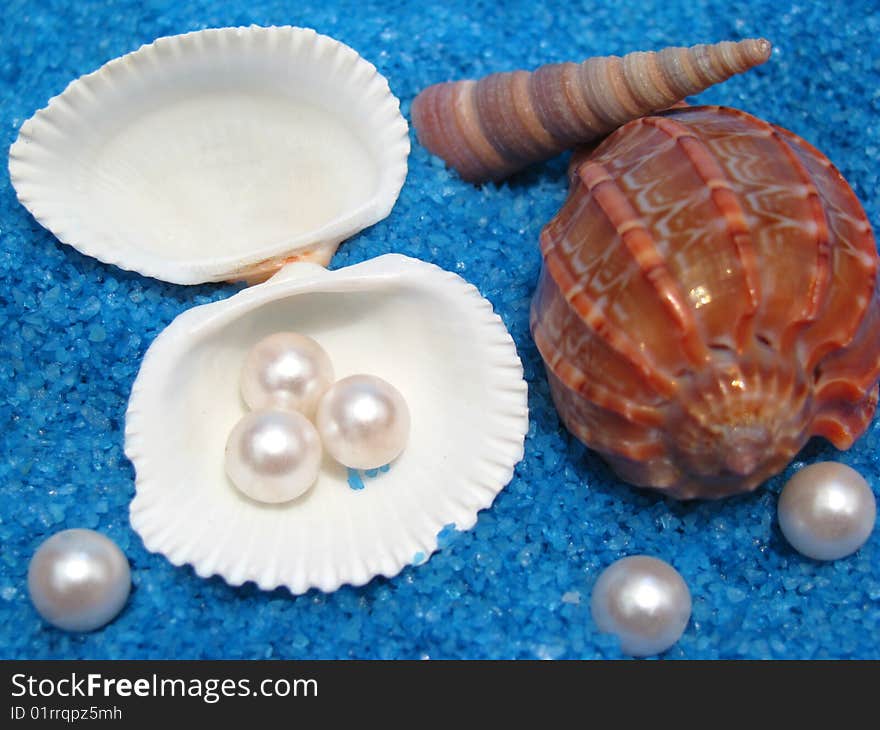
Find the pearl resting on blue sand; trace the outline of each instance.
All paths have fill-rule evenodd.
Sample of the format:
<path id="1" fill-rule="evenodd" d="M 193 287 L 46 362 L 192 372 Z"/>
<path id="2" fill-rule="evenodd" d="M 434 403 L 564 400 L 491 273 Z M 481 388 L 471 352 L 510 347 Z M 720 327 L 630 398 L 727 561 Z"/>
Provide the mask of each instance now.
<path id="1" fill-rule="evenodd" d="M 691 598 L 687 585 L 679 573 L 668 563 L 650 556 L 638 555 L 620 559 L 604 570 L 594 586 L 591 598 L 591 615 L 600 632 L 614 634 L 619 638 L 622 652 L 634 656 L 647 656 L 663 652 L 677 642 L 685 630 L 691 614 Z"/>
<path id="2" fill-rule="evenodd" d="M 868 484 L 860 474 L 845 464 L 834 462 L 819 462 L 803 468 L 788 481 L 781 492 L 777 507 L 780 527 L 786 539 L 799 553 L 817 560 L 834 560 L 845 557 L 857 551 L 871 535 L 876 519 L 876 500 Z"/>
<path id="3" fill-rule="evenodd" d="M 128 560 L 116 544 L 104 535 L 88 529 L 68 529 L 55 534 L 42 543 L 31 560 L 28 571 L 28 591 L 35 609 L 49 623 L 65 631 L 85 632 L 97 629 L 114 619 L 126 603 L 131 588 L 131 578 Z"/>
<path id="4" fill-rule="evenodd" d="M 320 438 L 313 424 L 300 413 L 293 411 L 259 410 L 245 415 L 232 430 L 226 443 L 225 462 L 226 472 L 232 482 L 242 493 L 255 500 L 267 503 L 287 502 L 307 492 L 316 481 L 322 458 Z"/>
<path id="5" fill-rule="evenodd" d="M 352 469 L 375 469 L 390 463 L 403 451 L 409 437 L 410 419 L 408 407 L 401 393 L 391 384 L 376 376 L 360 374 L 344 378 L 335 383 L 324 395 L 318 405 L 316 424 L 325 449 L 338 462 Z"/>
<path id="6" fill-rule="evenodd" d="M 243 399 L 251 410 L 268 408 L 299 411 L 308 417 L 312 417 L 320 397 L 334 381 L 334 370 L 329 356 L 315 340 L 295 332 L 278 332 L 263 338 L 247 353 L 242 367 L 240 385 Z"/>

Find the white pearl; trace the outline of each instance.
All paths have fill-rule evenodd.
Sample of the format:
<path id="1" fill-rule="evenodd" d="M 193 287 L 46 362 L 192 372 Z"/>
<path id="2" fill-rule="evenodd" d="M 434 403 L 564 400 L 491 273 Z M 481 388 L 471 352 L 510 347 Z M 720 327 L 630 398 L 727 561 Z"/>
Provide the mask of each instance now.
<path id="1" fill-rule="evenodd" d="M 333 458 L 348 467 L 356 469 L 374 469 L 388 464 L 402 452 L 408 440 L 410 425 L 409 409 L 401 393 L 389 383 L 373 375 L 353 375 L 337 382 L 325 393 L 318 406 L 316 423 L 325 448 Z"/>
<path id="2" fill-rule="evenodd" d="M 619 638 L 622 652 L 634 656 L 647 656 L 663 652 L 677 642 L 685 630 L 691 614 L 691 597 L 687 585 L 679 573 L 668 563 L 650 556 L 638 555 L 620 559 L 604 570 L 595 584 L 591 598 L 591 611 L 593 619 L 600 631 L 613 634 Z"/>
<path id="3" fill-rule="evenodd" d="M 38 613 L 50 624 L 67 631 L 85 632 L 94 630 L 113 620 L 122 609 L 129 595 L 131 584 L 130 568 L 127 558 L 113 541 L 101 534 L 88 529 L 68 529 L 55 534 L 42 543 L 31 560 L 28 571 L 28 589 L 31 600 Z"/>
<path id="4" fill-rule="evenodd" d="M 291 332 L 279 332 L 262 339 L 247 354 L 242 367 L 240 385 L 242 396 L 248 407 L 253 410 L 268 408 L 298 411 L 309 417 L 313 415 L 319 398 L 334 381 L 333 367 L 328 355 L 319 344 L 309 337 Z"/>
<path id="5" fill-rule="evenodd" d="M 289 501 L 307 492 L 317 479 L 322 457 L 322 451 L 319 436 L 311 422 L 298 412 L 286 411 L 260 410 L 249 413 L 238 422 L 231 432 L 226 445 L 226 471 L 233 484 L 243 493 L 255 500 L 268 503 L 279 503 Z"/>
<path id="6" fill-rule="evenodd" d="M 834 560 L 845 557 L 857 551 L 867 540 L 873 529 L 876 518 L 876 500 L 868 484 L 860 474 L 845 464 L 833 462 L 819 462 L 801 469 L 784 486 L 778 502 L 778 516 L 780 527 L 786 539 L 799 553 L 817 560 Z"/>

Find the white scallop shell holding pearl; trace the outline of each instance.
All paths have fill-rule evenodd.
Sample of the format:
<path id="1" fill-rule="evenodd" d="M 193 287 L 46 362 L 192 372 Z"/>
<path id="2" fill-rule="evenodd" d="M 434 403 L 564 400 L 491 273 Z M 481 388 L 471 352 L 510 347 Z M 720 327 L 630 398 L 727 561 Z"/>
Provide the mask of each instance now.
<path id="1" fill-rule="evenodd" d="M 149 550 L 162 553 L 175 565 L 190 563 L 201 577 L 218 574 L 234 586 L 252 580 L 265 590 L 284 585 L 296 594 L 314 587 L 329 592 L 344 584 L 362 585 L 376 575 L 393 576 L 408 564 L 418 563 L 437 549 L 438 534 L 450 524 L 468 530 L 512 477 L 515 464 L 521 459 L 528 422 L 526 385 L 513 340 L 487 300 L 459 276 L 406 256 L 390 254 L 334 271 L 303 262 L 288 265 L 269 280 L 224 300 L 187 310 L 171 323 L 148 350 L 133 388 L 126 419 L 125 452 L 136 469 L 136 494 L 131 506 L 131 522 Z M 297 500 L 277 505 L 256 503 L 237 491 L 224 472 L 224 448 L 229 432 L 246 411 L 238 386 L 241 366 L 251 346 L 277 331 L 295 331 L 315 339 L 329 353 L 338 379 L 365 372 L 389 381 L 404 395 L 412 419 L 408 445 L 387 471 L 364 481 L 364 489 L 351 489 L 348 471 L 326 455 L 314 487 Z"/>
<path id="2" fill-rule="evenodd" d="M 60 240 L 101 261 L 174 283 L 265 279 L 287 261 L 304 260 L 327 264 L 341 241 L 388 216 L 406 177 L 409 148 L 408 128 L 385 78 L 352 48 L 304 27 L 250 27 L 204 30 L 156 40 L 76 80 L 25 123 L 10 150 L 9 175 L 21 203 Z"/>

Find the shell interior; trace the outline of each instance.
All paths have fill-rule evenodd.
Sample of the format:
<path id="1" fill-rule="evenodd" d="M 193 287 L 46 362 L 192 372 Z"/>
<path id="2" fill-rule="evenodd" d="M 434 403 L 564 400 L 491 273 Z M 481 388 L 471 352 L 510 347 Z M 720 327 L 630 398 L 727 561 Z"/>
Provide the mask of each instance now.
<path id="1" fill-rule="evenodd" d="M 392 576 L 437 548 L 437 536 L 449 523 L 467 530 L 512 477 L 514 465 L 522 458 L 527 421 L 526 386 L 513 340 L 489 303 L 460 277 L 406 256 L 389 255 L 333 272 L 308 263 L 293 263 L 267 282 L 245 290 L 230 299 L 194 308 L 180 315 L 151 345 L 133 389 L 126 420 L 126 453 L 136 468 L 136 495 L 131 508 L 131 522 L 150 550 L 164 553 L 174 564 L 191 563 L 202 577 L 218 573 L 234 586 L 251 579 L 266 590 L 282 585 L 299 594 L 314 586 L 328 592 L 346 583 L 361 585 L 376 575 Z M 412 423 L 409 445 L 387 471 L 363 480 L 364 489 L 352 489 L 346 469 L 326 457 L 316 485 L 304 496 L 287 504 L 269 505 L 250 501 L 234 488 L 224 473 L 224 446 L 231 428 L 246 411 L 239 392 L 239 373 L 246 351 L 263 336 L 284 329 L 314 337 L 331 356 L 338 378 L 361 372 L 377 375 L 396 385 L 408 402 Z"/>
<path id="2" fill-rule="evenodd" d="M 160 39 L 77 80 L 26 123 L 10 152 L 10 175 L 22 203 L 61 240 L 100 260 L 179 284 L 246 277 L 254 267 L 271 268 L 264 263 L 300 257 L 327 264 L 338 242 L 388 215 L 404 182 L 409 145 L 407 127 L 385 79 L 350 47 L 307 29 L 289 27 L 213 29 Z"/>

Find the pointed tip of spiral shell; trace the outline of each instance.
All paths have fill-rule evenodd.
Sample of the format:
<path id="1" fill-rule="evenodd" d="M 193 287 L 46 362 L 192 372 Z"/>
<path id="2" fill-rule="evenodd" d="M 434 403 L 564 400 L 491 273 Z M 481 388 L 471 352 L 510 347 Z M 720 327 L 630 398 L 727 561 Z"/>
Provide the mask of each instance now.
<path id="1" fill-rule="evenodd" d="M 441 82 L 425 89 L 412 101 L 412 120 L 421 144 L 456 170 L 463 179 L 475 183 L 502 179 L 530 164 L 553 157 L 563 150 L 595 140 L 636 118 L 669 107 L 728 78 L 762 64 L 770 57 L 772 45 L 764 38 L 682 47 L 670 47 L 657 52 L 635 52 L 622 57 L 613 56 L 589 58 L 582 63 L 547 64 L 533 72 L 519 71 L 492 74 L 477 81 Z"/>
<path id="2" fill-rule="evenodd" d="M 756 39 L 746 39 L 740 42 L 739 44 L 749 56 L 752 60 L 753 65 L 761 64 L 769 60 L 772 50 L 772 45 L 770 41 L 764 38 L 758 38 Z"/>

